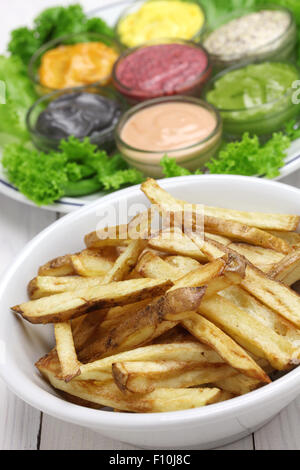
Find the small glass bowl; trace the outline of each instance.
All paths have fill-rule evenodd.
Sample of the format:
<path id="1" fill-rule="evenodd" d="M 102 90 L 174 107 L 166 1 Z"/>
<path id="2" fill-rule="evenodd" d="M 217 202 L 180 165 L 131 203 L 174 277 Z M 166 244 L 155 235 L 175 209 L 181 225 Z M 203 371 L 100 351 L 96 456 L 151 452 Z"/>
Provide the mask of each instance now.
<path id="1" fill-rule="evenodd" d="M 112 48 L 117 54 L 119 56 L 122 51 L 121 45 L 114 39 L 102 34 L 89 32 L 84 33 L 76 33 L 69 35 L 50 41 L 42 46 L 33 56 L 30 61 L 28 68 L 28 74 L 35 86 L 36 92 L 41 96 L 48 94 L 54 91 L 62 91 L 57 89 L 51 88 L 44 85 L 40 82 L 39 69 L 41 65 L 41 61 L 44 54 L 49 51 L 63 45 L 72 45 L 80 43 L 100 42 Z M 95 83 L 78 85 L 79 86 L 85 86 L 89 85 L 96 86 L 105 86 L 111 81 L 112 73 L 108 76 L 103 78 Z"/>
<path id="2" fill-rule="evenodd" d="M 135 47 L 140 45 L 146 41 L 141 41 L 141 43 L 132 45 L 127 44 L 123 42 L 119 32 L 119 27 L 123 20 L 130 14 L 137 12 L 145 3 L 154 2 L 160 0 L 135 0 L 132 5 L 131 5 L 124 10 L 117 21 L 115 28 L 115 32 L 119 42 L 126 48 L 131 47 Z M 188 38 L 178 38 L 183 39 L 190 40 L 196 42 L 200 42 L 206 29 L 206 13 L 204 7 L 196 0 L 185 0 L 184 3 L 189 3 L 196 4 L 199 8 L 203 14 L 204 18 L 204 22 L 199 29 L 195 34 Z M 167 35 L 163 32 L 160 37 L 159 35 L 155 38 L 148 38 L 151 39 L 162 39 Z M 171 2 L 175 0 L 164 0 Z"/>
<path id="3" fill-rule="evenodd" d="M 232 15 L 226 17 L 222 23 L 223 26 L 233 20 L 238 19 L 249 14 L 267 10 L 285 12 L 290 18 L 289 24 L 285 32 L 274 41 L 267 43 L 261 47 L 251 51 L 247 54 L 232 56 L 225 58 L 221 55 L 217 55 L 210 53 L 211 60 L 216 72 L 217 73 L 228 68 L 256 61 L 262 62 L 271 60 L 282 61 L 294 60 L 296 56 L 296 47 L 298 38 L 296 21 L 292 12 L 288 8 L 270 4 L 261 7 L 245 9 L 247 13 L 240 11 Z M 213 31 L 211 31 L 204 36 L 206 36 L 203 42 L 205 45 L 205 42 L 208 37 Z"/>
<path id="4" fill-rule="evenodd" d="M 121 108 L 122 113 L 126 111 L 127 107 L 125 102 L 121 96 L 113 90 L 108 87 L 90 86 L 86 87 L 77 87 L 56 91 L 41 97 L 34 103 L 28 111 L 26 117 L 26 122 L 27 128 L 31 136 L 32 141 L 36 148 L 42 151 L 47 152 L 51 150 L 57 150 L 61 139 L 56 139 L 45 135 L 39 132 L 36 128 L 37 120 L 41 112 L 45 110 L 52 101 L 66 94 L 81 92 L 95 93 L 106 97 L 118 102 Z M 117 123 L 101 131 L 92 133 L 92 136 L 89 136 L 90 142 L 109 152 L 115 148 L 114 132 L 117 124 Z"/>
<path id="5" fill-rule="evenodd" d="M 223 121 L 224 136 L 229 140 L 234 140 L 241 137 L 246 132 L 257 135 L 262 138 L 266 138 L 270 136 L 275 132 L 283 130 L 285 125 L 289 120 L 297 118 L 300 112 L 300 105 L 297 103 L 293 103 L 293 95 L 296 90 L 291 88 L 281 97 L 274 101 L 261 105 L 257 105 L 249 108 L 233 109 L 227 109 L 217 108 Z M 206 87 L 204 93 L 204 98 L 206 101 L 208 92 L 214 89 L 216 83 L 220 78 L 233 71 L 241 69 L 252 64 L 243 64 L 245 65 L 232 67 L 223 71 L 214 77 Z M 288 63 L 296 68 L 299 72 L 299 80 L 300 78 L 300 71 L 298 67 L 292 63 Z M 261 62 L 256 62 L 252 65 L 259 64 Z"/>
<path id="6" fill-rule="evenodd" d="M 115 132 L 115 136 L 117 147 L 129 165 L 138 169 L 145 175 L 150 177 L 159 178 L 163 176 L 162 170 L 160 163 L 163 156 L 167 154 L 170 158 L 175 158 L 178 164 L 191 171 L 194 171 L 202 167 L 211 158 L 215 156 L 222 142 L 222 121 L 218 112 L 213 106 L 198 98 L 183 96 L 176 96 L 174 97 L 165 97 L 143 102 L 128 110 L 122 117 L 116 127 Z M 166 103 L 173 103 L 176 102 L 190 103 L 206 109 L 215 117 L 216 123 L 215 127 L 209 136 L 195 144 L 174 150 L 158 151 L 145 150 L 131 146 L 122 140 L 122 131 L 125 125 L 132 116 L 146 108 Z"/>
<path id="7" fill-rule="evenodd" d="M 199 97 L 201 95 L 203 88 L 210 78 L 212 73 L 212 68 L 209 55 L 206 50 L 202 46 L 191 41 L 187 41 L 179 39 L 165 39 L 161 40 L 153 40 L 135 48 L 129 49 L 120 56 L 113 68 L 113 83 L 118 92 L 122 94 L 129 104 L 135 104 L 147 100 L 165 96 L 184 95 Z M 207 64 L 204 70 L 197 76 L 191 80 L 187 80 L 184 82 L 176 89 L 169 91 L 164 90 L 151 92 L 151 90 L 140 90 L 128 87 L 121 82 L 118 77 L 118 68 L 122 62 L 124 60 L 129 56 L 139 50 L 154 46 L 164 45 L 165 44 L 178 44 L 187 46 L 202 51 L 206 59 Z"/>

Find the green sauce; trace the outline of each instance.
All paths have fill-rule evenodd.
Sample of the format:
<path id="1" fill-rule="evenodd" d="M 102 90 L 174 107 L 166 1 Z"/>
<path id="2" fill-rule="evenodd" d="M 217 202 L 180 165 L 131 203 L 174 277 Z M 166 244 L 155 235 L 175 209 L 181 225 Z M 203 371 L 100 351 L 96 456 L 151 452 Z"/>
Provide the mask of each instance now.
<path id="1" fill-rule="evenodd" d="M 206 95 L 207 101 L 219 109 L 224 121 L 225 131 L 234 135 L 238 135 L 246 131 L 256 133 L 260 135 L 271 133 L 282 128 L 286 120 L 298 114 L 300 107 L 292 103 L 293 83 L 300 78 L 297 68 L 292 65 L 284 63 L 267 62 L 260 64 L 253 64 L 228 72 L 216 79 L 212 88 Z"/>

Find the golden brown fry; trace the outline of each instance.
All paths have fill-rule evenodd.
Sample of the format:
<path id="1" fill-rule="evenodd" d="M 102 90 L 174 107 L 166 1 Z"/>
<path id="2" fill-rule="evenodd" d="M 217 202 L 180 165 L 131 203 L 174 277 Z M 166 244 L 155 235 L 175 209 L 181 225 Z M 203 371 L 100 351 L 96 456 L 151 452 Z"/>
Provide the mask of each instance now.
<path id="1" fill-rule="evenodd" d="M 76 274 L 72 263 L 70 255 L 64 255 L 66 256 L 61 256 L 51 260 L 39 268 L 38 275 L 41 276 L 65 276 L 72 275 Z"/>
<path id="2" fill-rule="evenodd" d="M 217 352 L 223 360 L 233 367 L 235 369 L 246 375 L 262 382 L 269 383 L 269 379 L 268 377 L 261 368 L 249 355 L 249 354 L 232 339 L 213 323 L 212 323 L 205 318 L 195 313 L 181 323 L 185 328 L 201 342 L 209 346 Z"/>
<path id="3" fill-rule="evenodd" d="M 131 350 L 89 363 L 81 365 L 81 371 L 80 380 L 90 380 L 107 381 L 112 379 L 112 363 L 125 362 L 168 361 L 202 362 L 212 364 L 219 364 L 224 362 L 218 354 L 210 348 L 198 342 L 191 341 L 189 342 L 179 342 L 164 344 L 154 344 Z"/>
<path id="4" fill-rule="evenodd" d="M 66 322 L 64 323 L 56 324 L 54 327 L 56 343 L 56 348 L 61 368 L 62 374 L 63 379 L 68 382 L 80 374 L 80 364 L 78 360 L 74 344 L 72 330 L 70 322 Z"/>
<path id="5" fill-rule="evenodd" d="M 145 240 L 149 238 L 151 232 L 152 214 L 151 208 L 149 210 L 139 214 L 132 219 L 129 223 L 113 227 L 107 227 L 88 234 L 85 237 L 85 243 L 88 248 L 101 248 L 107 246 L 127 246 L 131 240 L 143 239 Z"/>
<path id="6" fill-rule="evenodd" d="M 151 252 L 146 252 L 140 259 L 136 267 L 137 271 L 143 276 L 148 278 L 157 279 L 168 279 L 174 281 L 182 276 L 186 273 L 182 273 L 182 271 L 165 261 L 158 256 Z"/>
<path id="7" fill-rule="evenodd" d="M 234 221 L 254 227 L 260 228 L 266 230 L 293 231 L 297 230 L 300 220 L 299 216 L 292 215 L 270 214 L 248 212 L 244 212 L 228 209 L 224 209 L 193 204 L 193 209 L 204 213 L 205 215 Z M 141 185 L 141 189 L 148 198 L 152 204 L 163 205 L 167 208 L 171 206 L 175 211 L 177 206 L 181 208 L 189 203 L 179 200 L 177 200 L 159 186 L 156 181 L 152 179 L 149 179 Z"/>
<path id="8" fill-rule="evenodd" d="M 272 268 L 269 272 L 269 275 L 272 279 L 283 282 L 286 286 L 291 286 L 300 280 L 300 248 L 298 248 L 297 251 L 293 252 L 289 255 L 284 258 L 274 266 Z"/>
<path id="9" fill-rule="evenodd" d="M 152 237 L 149 241 L 149 247 L 161 252 L 188 257 L 196 260 L 202 262 L 207 262 L 207 258 L 195 244 L 183 233 L 181 229 L 175 227 L 171 230 L 164 230 L 160 232 L 157 236 Z"/>
<path id="10" fill-rule="evenodd" d="M 61 372 L 56 353 L 52 353 L 37 361 L 36 366 L 40 372 L 50 383 L 55 388 L 88 402 L 96 403 L 96 404 L 125 411 L 145 413 L 163 412 L 180 410 L 199 407 L 208 405 L 217 401 L 221 395 L 220 389 L 210 388 L 202 389 L 198 388 L 192 389 L 158 389 L 149 394 L 134 396 L 125 396 L 113 382 L 106 382 L 74 380 L 68 383 L 65 382 L 59 378 Z"/>
<path id="11" fill-rule="evenodd" d="M 300 349 L 300 330 L 298 329 L 291 323 L 286 320 L 278 314 L 251 295 L 246 291 L 238 286 L 233 286 L 223 291 L 219 294 L 242 309 L 269 328 L 270 328 L 287 341 L 289 341 L 294 349 L 294 356 L 298 358 Z"/>
<path id="12" fill-rule="evenodd" d="M 164 361 L 149 362 L 120 362 L 112 364 L 112 371 L 115 383 L 123 393 L 138 393 L 142 394 L 149 393 L 158 388 L 174 388 L 172 389 L 192 387 L 212 383 L 225 378 L 235 375 L 236 371 L 231 367 L 221 362 L 213 364 L 202 362 Z"/>
<path id="13" fill-rule="evenodd" d="M 200 267 L 200 263 L 196 260 L 192 258 L 176 255 L 178 256 L 168 256 L 163 260 L 165 261 L 170 264 L 170 265 L 175 267 L 182 271 L 183 275 L 187 273 Z"/>
<path id="14" fill-rule="evenodd" d="M 109 253 L 105 255 L 101 252 L 94 250 L 84 250 L 80 253 L 75 255 L 71 255 L 70 257 L 73 267 L 75 273 L 81 276 L 87 277 L 91 277 L 104 276 L 110 270 L 111 270 L 117 257 L 117 253 L 114 249 L 109 251 Z"/>
<path id="15" fill-rule="evenodd" d="M 274 280 L 269 276 L 261 271 L 249 262 L 247 263 L 245 274 L 245 278 L 241 281 L 241 286 L 252 295 L 290 322 L 293 323 L 298 329 L 300 326 L 300 296 L 294 291 L 280 282 Z M 206 241 L 203 250 L 210 259 L 218 259 L 221 253 L 234 253 L 229 248 L 215 242 L 210 242 Z M 193 235 L 193 240 L 196 244 L 198 243 L 197 239 Z"/>
<path id="16" fill-rule="evenodd" d="M 274 332 L 272 329 L 267 327 L 231 302 L 217 294 L 216 296 L 203 300 L 199 308 L 199 312 L 229 335 L 243 347 L 252 353 L 259 357 L 267 359 L 276 370 L 285 370 L 289 369 L 293 359 L 293 349 L 288 341 Z"/>
<path id="17" fill-rule="evenodd" d="M 75 291 L 79 289 L 93 287 L 98 286 L 103 284 L 104 277 L 86 278 L 82 278 L 78 276 L 62 276 L 58 277 L 52 276 L 39 276 L 30 281 L 28 288 L 28 294 L 31 300 L 33 300 L 64 292 Z"/>
<path id="18" fill-rule="evenodd" d="M 214 386 L 215 386 L 229 393 L 231 393 L 237 396 L 243 395 L 249 393 L 254 390 L 261 387 L 263 384 L 259 381 L 241 374 L 237 374 L 236 376 L 230 377 L 214 382 Z"/>
<path id="19" fill-rule="evenodd" d="M 276 252 L 276 251 L 256 246 L 246 244 L 238 243 L 233 243 L 228 245 L 228 249 L 229 248 L 242 255 L 249 261 L 260 269 L 264 272 L 269 272 L 274 265 L 278 263 L 286 257 L 281 253 Z"/>
<path id="20" fill-rule="evenodd" d="M 273 230 L 269 232 L 275 236 L 282 239 L 292 247 L 290 248 L 296 249 L 296 250 L 300 248 L 300 233 L 294 232 L 292 231 L 284 232 Z"/>
<path id="21" fill-rule="evenodd" d="M 24 318 L 32 323 L 53 323 L 64 322 L 68 320 L 96 310 L 104 309 L 119 305 L 137 302 L 144 299 L 158 296 L 165 292 L 173 284 L 168 281 L 158 281 L 150 279 L 138 279 L 135 280 L 112 283 L 108 285 L 78 290 L 77 292 L 69 292 L 35 300 L 13 307 L 12 310 L 17 313 L 21 314 Z"/>
<path id="22" fill-rule="evenodd" d="M 298 328 L 300 328 L 300 296 L 293 290 L 281 283 L 272 279 L 253 266 L 251 265 L 246 267 L 246 278 L 242 281 L 241 286 L 263 303 L 271 308 L 284 318 L 292 323 Z"/>
<path id="23" fill-rule="evenodd" d="M 79 359 L 84 363 L 134 348 L 142 345 L 161 335 L 164 331 L 159 328 L 170 314 L 174 315 L 192 310 L 197 309 L 205 292 L 205 287 L 195 288 L 178 289 L 163 296 L 157 299 L 133 315 L 128 316 L 119 322 L 117 326 L 106 332 L 84 348 L 79 354 Z M 172 321 L 167 323 L 167 328 L 170 329 L 175 325 Z"/>
<path id="24" fill-rule="evenodd" d="M 104 279 L 103 284 L 109 284 L 109 283 L 123 280 L 128 273 L 134 268 L 137 262 L 140 255 L 145 248 L 147 243 L 145 240 L 133 240 L 119 257 L 116 261 L 114 265 L 111 269 L 106 275 Z"/>

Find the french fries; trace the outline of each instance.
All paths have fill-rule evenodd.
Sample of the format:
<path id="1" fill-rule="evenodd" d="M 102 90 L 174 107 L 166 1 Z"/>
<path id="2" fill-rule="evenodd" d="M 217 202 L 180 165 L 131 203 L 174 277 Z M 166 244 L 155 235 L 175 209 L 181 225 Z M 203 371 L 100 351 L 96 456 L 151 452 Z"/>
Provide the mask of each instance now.
<path id="1" fill-rule="evenodd" d="M 300 221 L 300 217 L 292 215 L 270 214 L 244 212 L 227 209 L 223 209 L 199 205 L 199 210 L 204 212 L 205 215 L 239 222 L 250 226 L 260 228 L 266 230 L 273 230 L 291 232 L 296 231 Z M 164 204 L 167 207 L 172 206 L 174 211 L 177 204 L 181 208 L 188 204 L 187 202 L 178 200 L 174 198 L 164 190 L 153 179 L 149 179 L 141 185 L 141 189 L 152 203 L 158 205 Z M 195 210 L 197 210 L 197 205 L 193 205 Z"/>
<path id="2" fill-rule="evenodd" d="M 158 389 L 148 394 L 137 396 L 128 397 L 123 394 L 113 382 L 104 383 L 95 381 L 88 381 L 74 380 L 68 383 L 58 378 L 61 373 L 57 355 L 53 354 L 41 359 L 36 365 L 43 376 L 57 389 L 86 401 L 108 407 L 120 409 L 120 410 L 141 413 L 149 413 L 173 411 L 205 406 L 218 401 L 221 392 L 218 388 L 170 389 Z"/>
<path id="3" fill-rule="evenodd" d="M 60 363 L 62 375 L 63 379 L 67 382 L 71 381 L 76 376 L 80 375 L 80 364 L 77 358 L 73 337 L 72 330 L 70 322 L 56 324 L 54 328 L 55 334 L 57 355 Z"/>
<path id="4" fill-rule="evenodd" d="M 198 386 L 216 382 L 235 375 L 235 370 L 229 366 L 222 363 L 211 364 L 200 362 L 165 361 L 161 362 L 120 362 L 112 364 L 112 371 L 115 383 L 123 393 L 137 393 L 141 394 L 150 393 L 155 389 L 168 388 L 185 388 Z"/>
<path id="5" fill-rule="evenodd" d="M 100 229 L 85 236 L 86 249 L 54 259 L 40 267 L 37 276 L 28 283 L 28 300 L 11 309 L 33 324 L 54 324 L 55 344 L 49 354 L 39 360 L 36 366 L 45 379 L 67 400 L 78 405 L 98 409 L 108 407 L 117 412 L 149 413 L 181 410 L 219 403 L 250 392 L 263 386 L 300 364 L 300 296 L 290 287 L 300 279 L 300 234 L 296 232 L 300 217 L 296 215 L 250 213 L 186 203 L 171 196 L 150 179 L 141 186 L 144 193 L 156 206 L 139 213 L 127 224 Z"/>
<path id="6" fill-rule="evenodd" d="M 205 292 L 205 287 L 189 288 L 178 289 L 158 298 L 142 309 L 138 311 L 133 315 L 129 315 L 119 321 L 117 326 L 109 330 L 83 349 L 79 354 L 79 358 L 81 362 L 90 362 L 102 357 L 108 356 L 114 354 L 143 345 L 157 337 L 165 331 L 176 325 L 176 317 L 173 321 L 173 316 L 182 313 L 191 311 L 197 309 Z M 172 319 L 168 321 L 169 315 L 172 315 Z"/>
<path id="7" fill-rule="evenodd" d="M 75 292 L 70 292 L 54 295 L 48 298 L 43 298 L 31 301 L 12 308 L 12 310 L 19 314 L 31 323 L 53 323 L 64 322 L 71 319 L 96 310 L 109 308 L 114 306 L 137 302 L 144 299 L 158 296 L 167 290 L 173 284 L 168 281 L 157 281 L 150 279 L 139 279 L 129 281 L 117 282 L 102 286 L 90 288 L 82 289 Z"/>
<path id="8" fill-rule="evenodd" d="M 209 321 L 201 316 L 195 313 L 188 318 L 183 320 L 182 325 L 201 342 L 209 346 L 219 354 L 226 363 L 232 366 L 235 370 L 240 371 L 247 376 L 266 383 L 270 381 L 268 377 L 261 368 L 249 355 L 249 354 L 232 339 L 213 323 Z"/>
<path id="9" fill-rule="evenodd" d="M 284 258 L 279 262 L 273 266 L 271 270 L 269 271 L 269 275 L 272 279 L 283 282 L 286 286 L 291 286 L 300 280 L 300 247 L 289 255 Z"/>
<path id="10" fill-rule="evenodd" d="M 77 291 L 78 289 L 82 289 L 91 287 L 95 287 L 103 284 L 104 277 L 96 277 L 84 278 L 77 276 L 62 276 L 58 277 L 52 276 L 39 276 L 30 281 L 28 285 L 28 294 L 31 300 L 35 300 L 43 297 L 47 297 L 51 295 L 72 291 Z"/>

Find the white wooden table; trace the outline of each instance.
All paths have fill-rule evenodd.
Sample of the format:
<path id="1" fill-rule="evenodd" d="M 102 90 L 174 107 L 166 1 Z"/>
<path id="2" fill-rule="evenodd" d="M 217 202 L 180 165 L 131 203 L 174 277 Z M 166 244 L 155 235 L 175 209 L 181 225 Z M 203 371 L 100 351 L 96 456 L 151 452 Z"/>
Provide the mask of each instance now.
<path id="1" fill-rule="evenodd" d="M 59 421 L 32 408 L 13 395 L 0 380 L 0 450 L 62 450 L 66 449 L 91 450 L 130 450 L 135 448 L 125 444 L 107 439 L 94 432 L 78 426 Z M 30 240 L 43 229 L 54 221 L 59 215 L 20 204 L 0 195 L 0 278 L 5 275 L 6 269 L 26 244 Z M 223 449 L 248 450 L 256 449 L 265 450 L 300 450 L 300 397 L 271 422 L 262 429 L 251 436 L 231 445 Z M 68 0 L 10 0 L 8 6 L 7 2 L 0 21 L 0 49 L 4 50 L 9 30 L 23 24 L 29 23 L 39 10 L 52 5 L 76 3 Z M 82 0 L 86 10 L 91 9 L 106 3 L 112 3 L 112 0 Z M 284 181 L 289 184 L 300 187 L 300 172 Z"/>

